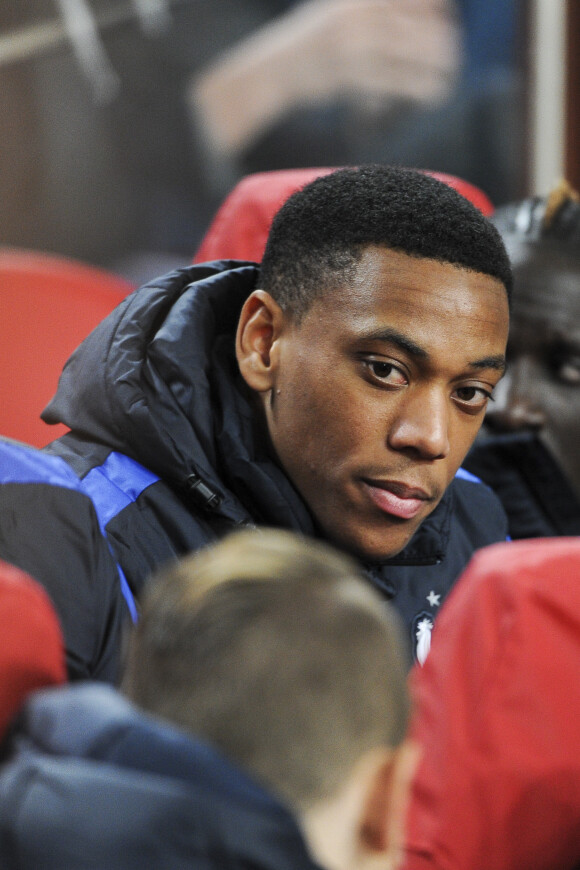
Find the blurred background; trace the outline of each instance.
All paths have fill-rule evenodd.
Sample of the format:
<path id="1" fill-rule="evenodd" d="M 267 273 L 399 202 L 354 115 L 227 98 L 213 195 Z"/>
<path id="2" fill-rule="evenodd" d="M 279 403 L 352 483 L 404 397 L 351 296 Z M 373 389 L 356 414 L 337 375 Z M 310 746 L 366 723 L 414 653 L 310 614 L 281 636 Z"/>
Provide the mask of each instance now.
<path id="1" fill-rule="evenodd" d="M 250 172 L 289 167 L 332 166 L 377 161 L 449 172 L 480 186 L 497 206 L 530 193 L 545 193 L 562 174 L 578 186 L 577 108 L 578 2 L 557 0 L 249 0 L 2 0 L 0 7 L 0 244 L 62 254 L 110 269 L 136 283 L 190 260 L 217 206 L 238 178 Z"/>

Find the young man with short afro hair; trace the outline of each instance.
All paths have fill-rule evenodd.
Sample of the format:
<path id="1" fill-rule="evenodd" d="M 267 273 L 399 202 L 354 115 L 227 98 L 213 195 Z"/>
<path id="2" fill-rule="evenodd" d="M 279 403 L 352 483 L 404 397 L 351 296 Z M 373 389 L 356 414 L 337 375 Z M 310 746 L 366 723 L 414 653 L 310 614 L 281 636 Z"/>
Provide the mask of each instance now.
<path id="1" fill-rule="evenodd" d="M 459 468 L 482 423 L 487 403 L 504 372 L 511 270 L 500 235 L 484 216 L 455 190 L 424 173 L 383 166 L 338 170 L 312 182 L 289 199 L 275 218 L 262 265 L 228 260 L 201 264 L 158 278 L 129 296 L 80 346 L 65 367 L 57 393 L 43 415 L 48 422 L 64 422 L 72 431 L 46 448 L 79 475 L 80 487 L 92 497 L 122 576 L 116 601 L 99 599 L 98 589 L 87 598 L 87 608 L 133 609 L 152 570 L 241 526 L 273 526 L 328 540 L 358 558 L 373 583 L 404 617 L 409 642 L 418 658 L 425 657 L 438 609 L 475 549 L 506 538 L 506 517 L 493 493 Z M 61 612 L 70 662 L 75 660 L 75 624 Z M 65 545 L 55 529 L 55 547 Z"/>

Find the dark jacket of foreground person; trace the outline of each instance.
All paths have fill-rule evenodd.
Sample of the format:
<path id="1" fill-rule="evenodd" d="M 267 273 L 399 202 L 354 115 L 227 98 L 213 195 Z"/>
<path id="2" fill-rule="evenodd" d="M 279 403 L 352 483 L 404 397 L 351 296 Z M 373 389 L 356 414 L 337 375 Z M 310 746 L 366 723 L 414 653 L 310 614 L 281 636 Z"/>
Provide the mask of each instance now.
<path id="1" fill-rule="evenodd" d="M 61 420 L 75 431 L 49 446 L 50 453 L 63 458 L 79 477 L 81 489 L 92 498 L 116 560 L 128 584 L 127 597 L 138 596 L 153 569 L 240 526 L 269 525 L 318 536 L 312 515 L 260 436 L 249 393 L 238 372 L 233 338 L 242 304 L 256 284 L 257 265 L 232 261 L 190 267 L 152 282 L 129 296 L 81 345 L 66 365 L 56 396 L 45 414 L 47 421 Z M 407 624 L 410 643 L 429 630 L 446 595 L 475 549 L 506 538 L 507 524 L 494 493 L 461 471 L 433 513 L 426 519 L 405 549 L 382 566 L 367 567 L 372 581 L 394 604 Z M 119 603 L 102 599 L 103 611 L 118 609 Z M 69 646 L 75 630 L 64 620 Z M 120 583 L 113 594 L 121 596 Z"/>
<path id="2" fill-rule="evenodd" d="M 119 870 L 210 868 L 259 868 L 277 870 L 316 870 L 292 814 L 273 796 L 208 745 L 163 722 L 140 712 L 110 687 L 90 683 L 61 690 L 38 691 L 25 707 L 12 757 L 5 761 L 0 773 L 0 866 L 5 870 L 83 870 L 87 868 L 115 868 Z"/>

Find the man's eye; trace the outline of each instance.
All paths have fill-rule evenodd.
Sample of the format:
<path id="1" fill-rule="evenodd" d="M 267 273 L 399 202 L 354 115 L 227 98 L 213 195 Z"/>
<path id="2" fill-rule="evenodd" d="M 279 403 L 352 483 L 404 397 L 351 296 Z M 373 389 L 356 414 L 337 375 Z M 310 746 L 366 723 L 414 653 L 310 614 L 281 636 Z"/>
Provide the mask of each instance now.
<path id="1" fill-rule="evenodd" d="M 467 386 L 458 388 L 455 392 L 456 401 L 470 410 L 479 410 L 486 407 L 488 400 L 493 400 L 492 392 L 481 387 Z"/>
<path id="2" fill-rule="evenodd" d="M 556 373 L 558 379 L 567 384 L 574 385 L 580 385 L 580 357 L 575 356 L 561 362 L 557 368 Z"/>
<path id="3" fill-rule="evenodd" d="M 572 386 L 580 385 L 580 354 L 576 345 L 569 342 L 563 341 L 550 345 L 547 349 L 547 357 L 546 361 L 554 378 L 562 383 Z"/>
<path id="4" fill-rule="evenodd" d="M 370 360 L 366 360 L 365 365 L 372 375 L 374 380 L 393 386 L 403 386 L 407 384 L 407 379 L 404 373 L 397 367 L 391 363 L 386 361 Z"/>

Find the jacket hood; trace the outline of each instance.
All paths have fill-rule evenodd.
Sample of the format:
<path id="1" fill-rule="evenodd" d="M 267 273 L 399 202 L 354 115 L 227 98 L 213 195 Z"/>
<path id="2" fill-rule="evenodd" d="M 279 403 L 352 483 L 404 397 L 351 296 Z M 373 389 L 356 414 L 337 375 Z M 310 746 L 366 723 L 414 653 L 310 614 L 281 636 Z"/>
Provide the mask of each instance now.
<path id="1" fill-rule="evenodd" d="M 77 433 L 123 451 L 160 475 L 173 480 L 187 476 L 192 455 L 207 475 L 215 464 L 214 440 L 209 425 L 213 415 L 204 413 L 211 398 L 211 364 L 220 335 L 234 333 L 240 308 L 255 283 L 258 268 L 251 264 L 240 264 L 228 271 L 223 263 L 178 270 L 149 283 L 131 294 L 91 332 L 66 363 L 56 394 L 42 414 L 47 423 L 63 422 Z M 215 323 L 218 317 L 220 325 L 218 334 Z"/>
<path id="2" fill-rule="evenodd" d="M 247 513 L 234 491 L 244 488 L 251 463 L 252 490 L 260 491 L 260 464 L 256 463 L 253 412 L 243 393 L 234 353 L 234 338 L 241 306 L 256 284 L 258 266 L 236 261 L 222 261 L 178 270 L 148 284 L 131 294 L 86 338 L 65 365 L 56 395 L 42 414 L 47 423 L 63 422 L 76 433 L 132 457 L 178 490 L 187 489 L 201 480 L 224 515 L 236 522 L 247 521 Z M 272 477 L 281 489 L 280 507 L 293 489 L 281 471 L 270 462 L 265 487 L 270 488 Z M 297 508 L 307 525 L 306 510 Z"/>
<path id="3" fill-rule="evenodd" d="M 315 870 L 293 816 L 276 798 L 211 747 L 164 722 L 142 713 L 110 687 L 88 683 L 66 689 L 41 691 L 32 696 L 25 709 L 14 741 L 16 749 L 0 775 L 0 850 L 3 867 L 115 867 L 212 868 L 263 868 Z M 4 861 L 3 846 L 10 841 L 14 864 Z"/>

